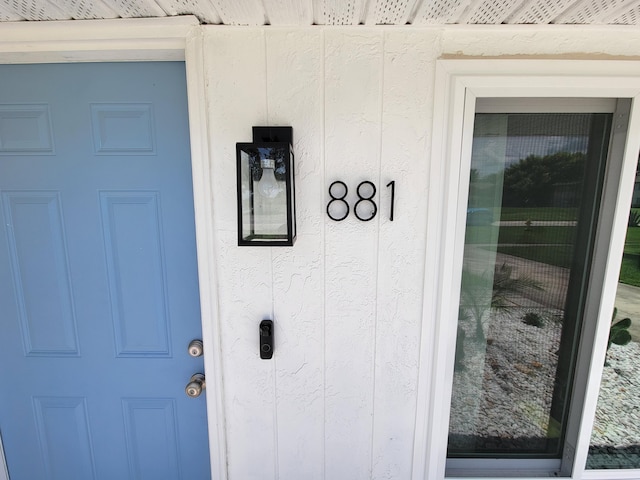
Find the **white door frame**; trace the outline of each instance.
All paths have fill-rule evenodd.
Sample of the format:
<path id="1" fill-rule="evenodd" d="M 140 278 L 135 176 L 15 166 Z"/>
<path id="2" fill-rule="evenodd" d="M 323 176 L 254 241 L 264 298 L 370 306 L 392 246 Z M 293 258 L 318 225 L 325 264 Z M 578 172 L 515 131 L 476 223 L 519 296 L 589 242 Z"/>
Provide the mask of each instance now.
<path id="1" fill-rule="evenodd" d="M 0 480 L 10 480 L 9 478 L 5 455 L 4 454 L 4 450 L 2 442 L 1 431 L 0 434 Z"/>
<path id="2" fill-rule="evenodd" d="M 215 259 L 212 247 L 215 243 L 211 202 L 212 185 L 210 172 L 204 61 L 202 31 L 196 16 L 174 17 L 176 18 L 79 21 L 2 23 L 0 45 L 0 64 L 137 61 L 184 61 L 186 71 L 196 236 L 203 340 L 205 344 L 204 361 L 207 384 L 207 409 L 212 479 L 227 480 L 225 427 L 224 422 L 220 336 Z M 0 464 L 0 480 L 5 467 L 3 460 Z"/>
<path id="3" fill-rule="evenodd" d="M 476 99 L 484 97 L 632 98 L 629 132 L 640 131 L 640 63 L 636 61 L 580 61 L 529 59 L 516 60 L 506 59 L 437 60 L 435 87 L 428 216 L 429 220 L 425 261 L 424 304 L 413 471 L 413 480 L 439 480 L 445 477 L 448 424 L 453 376 L 457 318 L 466 208 L 464 197 L 468 189 L 468 165 L 471 149 L 471 133 L 462 126 L 472 124 Z M 593 350 L 585 376 L 588 380 L 575 448 L 575 462 L 571 478 L 594 478 L 584 468 L 599 388 L 622 253 L 640 142 L 638 135 L 629 135 L 624 146 L 624 159 L 618 185 L 611 238 L 604 268 L 604 289 L 600 292 L 598 322 Z"/>

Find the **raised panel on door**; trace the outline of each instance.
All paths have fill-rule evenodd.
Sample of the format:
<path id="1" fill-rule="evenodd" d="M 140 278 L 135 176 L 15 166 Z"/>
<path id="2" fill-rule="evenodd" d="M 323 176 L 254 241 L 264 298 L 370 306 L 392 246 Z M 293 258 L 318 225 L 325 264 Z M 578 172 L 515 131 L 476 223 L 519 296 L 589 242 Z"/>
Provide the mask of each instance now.
<path id="1" fill-rule="evenodd" d="M 188 398 L 183 389 L 193 373 L 204 371 L 202 359 L 188 356 L 187 343 L 201 334 L 184 65 L 168 63 L 37 65 L 0 66 L 0 213 L 2 217 L 0 239 L 0 364 L 11 367 L 0 369 L 0 430 L 11 480 L 56 479 L 201 479 L 210 477 L 205 398 Z"/>

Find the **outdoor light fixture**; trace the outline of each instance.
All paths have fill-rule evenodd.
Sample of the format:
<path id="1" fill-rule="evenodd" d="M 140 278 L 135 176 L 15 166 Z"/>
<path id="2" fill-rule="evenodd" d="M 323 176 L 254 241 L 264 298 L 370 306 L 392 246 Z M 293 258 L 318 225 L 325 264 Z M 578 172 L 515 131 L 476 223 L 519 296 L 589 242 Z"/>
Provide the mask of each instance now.
<path id="1" fill-rule="evenodd" d="M 293 246 L 296 236 L 294 170 L 292 144 L 292 127 L 257 127 L 253 126 L 253 143 L 236 143 L 237 163 L 238 245 L 243 246 Z"/>

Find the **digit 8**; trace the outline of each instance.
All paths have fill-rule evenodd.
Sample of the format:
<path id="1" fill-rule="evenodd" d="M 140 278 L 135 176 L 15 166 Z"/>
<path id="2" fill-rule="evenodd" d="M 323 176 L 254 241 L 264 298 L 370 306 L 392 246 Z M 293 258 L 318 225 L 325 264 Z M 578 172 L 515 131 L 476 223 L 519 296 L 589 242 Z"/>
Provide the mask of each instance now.
<path id="1" fill-rule="evenodd" d="M 346 202 L 345 198 L 348 192 L 348 189 L 345 183 L 341 181 L 334 181 L 330 186 L 328 190 L 330 195 L 331 199 L 328 203 L 326 208 L 327 214 L 332 220 L 337 221 L 341 221 L 345 219 L 349 214 L 350 210 L 349 204 Z M 345 206 L 346 211 L 342 217 L 334 217 L 331 213 L 331 205 L 335 202 L 340 202 Z M 333 189 L 335 185 L 341 185 L 345 192 L 340 196 L 336 197 L 333 193 Z"/>
<path id="2" fill-rule="evenodd" d="M 376 203 L 372 200 L 376 193 L 376 187 L 372 182 L 368 181 L 363 181 L 358 185 L 357 190 L 357 194 L 359 199 L 356 203 L 354 207 L 354 213 L 357 218 L 362 221 L 370 221 L 376 216 L 377 212 L 377 207 Z M 358 206 L 364 202 L 369 202 L 373 206 L 373 210 L 371 213 L 369 218 L 365 218 L 361 217 L 358 213 Z M 368 196 L 363 196 L 360 191 L 362 186 L 364 186 L 367 185 L 371 187 L 371 194 Z"/>

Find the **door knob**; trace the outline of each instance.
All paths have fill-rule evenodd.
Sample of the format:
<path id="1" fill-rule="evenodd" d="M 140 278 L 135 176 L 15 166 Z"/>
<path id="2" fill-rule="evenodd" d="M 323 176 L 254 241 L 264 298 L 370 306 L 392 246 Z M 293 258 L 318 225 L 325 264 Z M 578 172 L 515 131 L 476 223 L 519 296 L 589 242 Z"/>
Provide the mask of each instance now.
<path id="1" fill-rule="evenodd" d="M 189 343 L 188 348 L 189 355 L 193 357 L 199 357 L 203 355 L 203 344 L 202 340 L 196 339 L 194 339 Z"/>
<path id="2" fill-rule="evenodd" d="M 206 385 L 205 382 L 205 375 L 201 373 L 197 373 L 191 376 L 190 381 L 187 385 L 185 389 L 186 393 L 189 397 L 195 398 L 201 395 L 202 391 L 204 390 Z"/>

